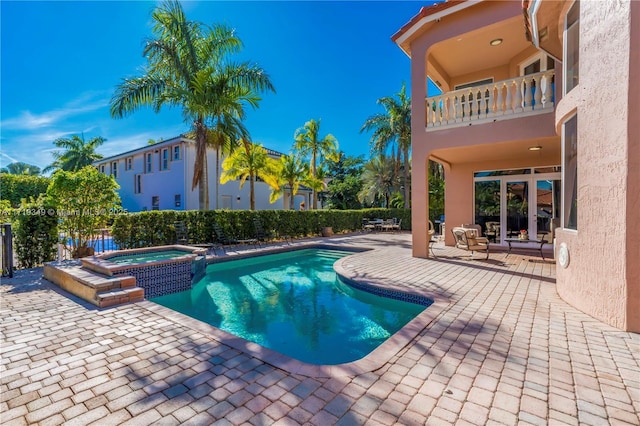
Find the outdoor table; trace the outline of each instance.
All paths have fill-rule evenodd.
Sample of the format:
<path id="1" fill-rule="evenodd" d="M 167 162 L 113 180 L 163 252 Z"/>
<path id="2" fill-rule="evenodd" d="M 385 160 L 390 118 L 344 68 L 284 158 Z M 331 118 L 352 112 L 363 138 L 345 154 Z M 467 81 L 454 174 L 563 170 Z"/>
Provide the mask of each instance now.
<path id="1" fill-rule="evenodd" d="M 531 239 L 509 238 L 505 238 L 504 241 L 508 243 L 508 250 L 507 257 L 511 253 L 512 247 L 512 243 L 536 244 L 540 246 L 532 248 L 539 251 L 541 255 L 543 260 L 545 260 L 545 258 L 542 250 L 544 245 L 548 242 L 543 239 Z M 528 247 L 516 247 L 519 248 L 528 249 Z"/>

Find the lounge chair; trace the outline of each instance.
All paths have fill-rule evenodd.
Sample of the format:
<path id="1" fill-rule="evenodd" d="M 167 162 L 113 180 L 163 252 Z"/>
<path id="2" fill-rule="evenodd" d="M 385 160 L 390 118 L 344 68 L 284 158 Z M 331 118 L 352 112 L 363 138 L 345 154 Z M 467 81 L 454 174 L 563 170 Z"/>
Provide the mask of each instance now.
<path id="1" fill-rule="evenodd" d="M 216 242 L 220 244 L 226 253 L 226 246 L 233 246 L 241 244 L 253 244 L 255 249 L 258 242 L 256 238 L 244 239 L 238 239 L 232 238 L 225 234 L 224 232 L 217 223 L 213 223 L 213 227 L 216 239 Z"/>
<path id="2" fill-rule="evenodd" d="M 460 249 L 470 251 L 473 258 L 473 251 L 486 252 L 486 260 L 489 256 L 489 247 L 488 240 L 484 237 L 478 237 L 476 229 L 463 228 L 461 227 L 454 227 L 452 230 L 456 247 Z"/>
<path id="3" fill-rule="evenodd" d="M 264 229 L 262 223 L 259 218 L 255 217 L 253 220 L 255 231 L 255 238 L 257 242 L 258 245 L 260 245 L 260 242 L 266 242 L 274 238 L 273 234 L 271 233 L 267 233 Z"/>
<path id="4" fill-rule="evenodd" d="M 176 235 L 175 244 L 188 245 L 189 239 L 188 233 L 186 225 L 183 221 L 174 221 L 174 227 Z"/>

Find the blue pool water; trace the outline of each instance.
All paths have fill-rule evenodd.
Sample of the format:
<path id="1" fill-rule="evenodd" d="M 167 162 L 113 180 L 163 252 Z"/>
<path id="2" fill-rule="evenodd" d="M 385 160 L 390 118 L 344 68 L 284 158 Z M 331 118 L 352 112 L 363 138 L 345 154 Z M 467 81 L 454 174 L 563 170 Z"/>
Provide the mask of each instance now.
<path id="1" fill-rule="evenodd" d="M 424 310 L 427 306 L 378 296 L 353 288 L 339 280 L 333 269 L 333 263 L 339 258 L 353 253 L 330 250 L 305 249 L 292 252 L 262 256 L 213 264 L 207 267 L 206 276 L 193 286 L 192 290 L 154 298 L 152 301 L 207 323 L 233 334 L 307 363 L 327 365 L 346 363 L 364 357 Z"/>

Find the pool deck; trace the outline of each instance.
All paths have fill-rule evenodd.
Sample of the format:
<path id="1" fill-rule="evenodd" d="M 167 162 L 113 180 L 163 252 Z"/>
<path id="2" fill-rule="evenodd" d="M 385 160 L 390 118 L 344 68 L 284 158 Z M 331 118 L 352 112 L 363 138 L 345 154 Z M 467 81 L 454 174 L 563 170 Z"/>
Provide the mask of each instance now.
<path id="1" fill-rule="evenodd" d="M 558 297 L 555 288 L 555 263 L 533 255 L 492 253 L 487 261 L 478 253 L 471 261 L 469 253 L 437 243 L 434 249 L 437 259 L 412 259 L 410 234 L 370 233 L 294 242 L 295 246 L 311 242 L 375 248 L 352 257 L 341 266 L 350 278 L 380 286 L 391 286 L 434 296 L 440 309 L 409 343 L 372 371 L 312 377 L 286 372 L 238 348 L 238 341 L 208 332 L 145 301 L 102 310 L 64 292 L 42 278 L 42 268 L 17 272 L 12 279 L 1 279 L 0 425 L 29 424 L 164 425 L 247 424 L 378 425 L 408 424 L 459 425 L 565 425 L 640 425 L 640 334 L 624 333 L 572 308 Z"/>

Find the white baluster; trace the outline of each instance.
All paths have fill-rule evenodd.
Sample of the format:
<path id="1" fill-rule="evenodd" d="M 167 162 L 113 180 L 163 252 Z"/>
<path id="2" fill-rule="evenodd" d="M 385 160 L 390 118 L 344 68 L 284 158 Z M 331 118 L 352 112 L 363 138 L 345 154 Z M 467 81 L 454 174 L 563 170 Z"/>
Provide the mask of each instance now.
<path id="1" fill-rule="evenodd" d="M 548 107 L 549 103 L 548 92 L 550 88 L 549 79 L 547 72 L 541 76 L 540 81 L 540 94 L 541 92 L 540 103 L 541 101 L 540 109 L 544 109 Z"/>
<path id="2" fill-rule="evenodd" d="M 533 76 L 533 83 L 535 87 L 534 99 L 534 103 L 533 108 L 536 109 L 542 109 L 542 96 L 541 79 L 541 75 L 537 75 Z"/>
<path id="3" fill-rule="evenodd" d="M 461 99 L 459 94 L 458 93 L 455 97 L 454 105 L 455 113 L 455 122 L 461 122 L 462 120 L 463 112 L 463 108 L 461 104 Z"/>
<path id="4" fill-rule="evenodd" d="M 513 81 L 509 82 L 505 83 L 506 90 L 506 94 L 505 105 L 504 114 L 507 115 L 513 114 L 512 95 L 513 85 Z"/>
<path id="5" fill-rule="evenodd" d="M 520 78 L 516 83 L 516 89 L 514 103 L 514 113 L 518 113 L 524 111 L 524 93 L 523 93 L 526 89 L 525 85 L 524 78 Z"/>
<path id="6" fill-rule="evenodd" d="M 435 99 L 436 105 L 435 117 L 436 119 L 436 126 L 438 126 L 442 125 L 442 120 L 441 101 L 442 97 L 438 97 Z"/>
<path id="7" fill-rule="evenodd" d="M 443 106 L 442 104 L 443 110 L 443 124 L 448 124 L 449 122 L 450 113 L 449 102 L 450 97 L 448 93 L 443 97 Z"/>
<path id="8" fill-rule="evenodd" d="M 425 101 L 425 125 L 426 127 L 430 127 L 432 126 L 431 119 L 431 103 L 429 98 L 428 97 Z"/>
<path id="9" fill-rule="evenodd" d="M 532 83 L 531 85 L 532 79 L 528 76 L 524 78 L 523 77 L 521 85 L 523 92 L 524 96 L 522 102 L 522 111 L 530 111 L 532 108 L 532 98 L 533 100 L 532 91 Z"/>
<path id="10" fill-rule="evenodd" d="M 493 118 L 496 114 L 496 103 L 495 105 L 496 98 L 495 93 L 496 89 L 496 85 L 494 84 L 489 87 L 488 108 L 488 116 Z"/>

